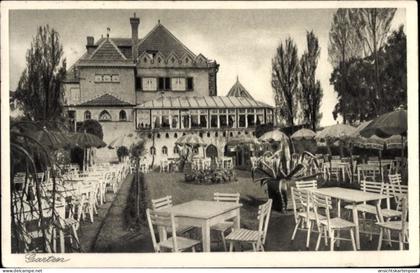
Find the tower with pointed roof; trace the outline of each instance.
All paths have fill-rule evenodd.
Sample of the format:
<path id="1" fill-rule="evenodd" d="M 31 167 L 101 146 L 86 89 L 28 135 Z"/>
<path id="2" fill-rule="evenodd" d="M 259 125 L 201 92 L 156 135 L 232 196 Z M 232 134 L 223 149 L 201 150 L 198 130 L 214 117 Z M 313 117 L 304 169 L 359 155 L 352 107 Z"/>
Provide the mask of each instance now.
<path id="1" fill-rule="evenodd" d="M 240 82 L 239 79 L 238 75 L 235 84 L 232 86 L 227 95 L 229 97 L 243 97 L 253 99 L 253 98 L 250 94 Z"/>

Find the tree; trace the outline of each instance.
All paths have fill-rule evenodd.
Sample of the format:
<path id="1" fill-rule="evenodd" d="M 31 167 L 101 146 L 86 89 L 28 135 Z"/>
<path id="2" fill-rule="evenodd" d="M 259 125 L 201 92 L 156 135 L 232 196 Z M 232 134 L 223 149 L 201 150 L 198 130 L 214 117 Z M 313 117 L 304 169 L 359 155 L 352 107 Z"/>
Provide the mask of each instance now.
<path id="1" fill-rule="evenodd" d="M 333 20 L 329 33 L 329 43 L 328 50 L 329 60 L 333 67 L 338 67 L 353 58 L 362 57 L 362 45 L 358 39 L 356 30 L 358 27 L 358 21 L 354 22 L 350 19 L 351 9 L 338 9 L 334 15 Z"/>
<path id="2" fill-rule="evenodd" d="M 315 81 L 315 74 L 320 53 L 320 49 L 318 39 L 312 31 L 307 33 L 307 49 L 302 56 L 300 62 L 301 73 L 300 74 L 301 92 L 301 96 L 300 100 L 302 107 L 303 117 L 304 123 L 310 124 L 312 129 L 315 131 L 323 115 L 320 112 L 320 104 L 322 99 L 323 93 L 321 86 L 319 81 Z"/>
<path id="3" fill-rule="evenodd" d="M 385 112 L 392 111 L 401 105 L 406 107 L 407 103 L 407 53 L 406 36 L 404 32 L 404 27 L 402 24 L 399 29 L 392 32 L 387 41 L 380 54 L 384 67 L 381 73 L 381 80 L 384 92 L 384 102 L 383 104 Z"/>
<path id="4" fill-rule="evenodd" d="M 366 56 L 372 56 L 374 61 L 374 83 L 375 91 L 373 97 L 378 98 L 378 103 L 375 107 L 374 110 L 377 115 L 384 113 L 386 108 L 383 104 L 383 101 L 379 99 L 384 97 L 384 91 L 381 85 L 380 78 L 380 70 L 383 63 L 380 63 L 379 53 L 383 46 L 384 46 L 389 33 L 392 21 L 396 11 L 396 9 L 386 8 L 365 8 L 361 9 L 356 9 L 350 13 L 353 22 L 356 22 L 357 26 L 356 31 L 358 38 L 361 42 Z"/>
<path id="5" fill-rule="evenodd" d="M 31 47 L 27 52 L 26 57 L 26 68 L 23 72 L 19 81 L 17 89 L 14 96 L 19 106 L 23 109 L 24 115 L 32 120 L 39 121 L 45 121 L 56 120 L 61 116 L 63 109 L 62 99 L 63 93 L 62 82 L 65 76 L 66 66 L 66 59 L 62 60 L 63 52 L 62 46 L 59 41 L 59 35 L 54 29 L 50 29 L 48 25 L 38 28 L 38 31 L 32 42 Z"/>
<path id="6" fill-rule="evenodd" d="M 101 125 L 97 120 L 93 120 L 92 119 L 88 120 L 85 120 L 82 124 L 78 130 L 80 132 L 84 132 L 89 133 L 95 135 L 102 140 L 103 140 L 103 130 Z"/>
<path id="7" fill-rule="evenodd" d="M 285 116 L 286 126 L 294 126 L 297 121 L 298 123 L 299 113 L 298 106 L 299 90 L 298 86 L 299 62 L 297 55 L 297 47 L 291 38 L 286 38 L 284 45 L 282 42 L 277 49 L 277 52 L 272 61 L 272 84 L 276 105 L 279 111 L 277 115 Z"/>
<path id="8" fill-rule="evenodd" d="M 346 109 L 349 108 L 345 105 L 348 101 L 345 99 L 347 90 L 351 88 L 350 79 L 347 74 L 348 65 L 350 60 L 362 57 L 362 45 L 357 35 L 357 30 L 359 21 L 352 21 L 351 16 L 352 9 L 338 9 L 334 16 L 329 33 L 329 43 L 328 48 L 329 62 L 333 65 L 335 74 L 340 73 L 340 81 L 334 85 L 334 89 L 338 94 L 338 102 L 333 113 L 335 120 L 339 112 L 342 115 L 344 124 L 348 121 Z"/>

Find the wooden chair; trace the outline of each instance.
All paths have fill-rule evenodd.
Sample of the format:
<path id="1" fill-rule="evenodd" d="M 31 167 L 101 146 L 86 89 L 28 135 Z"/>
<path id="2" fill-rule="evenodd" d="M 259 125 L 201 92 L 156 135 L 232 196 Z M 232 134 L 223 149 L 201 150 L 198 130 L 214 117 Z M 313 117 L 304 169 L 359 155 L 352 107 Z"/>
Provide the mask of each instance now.
<path id="1" fill-rule="evenodd" d="M 224 221 L 226 222 L 219 223 L 212 226 L 211 225 L 211 229 L 216 231 L 220 234 L 224 248 L 225 252 L 227 249 L 225 237 L 225 232 L 232 229 L 234 223 L 231 221 Z M 219 202 L 228 202 L 239 203 L 240 195 L 239 193 L 221 193 L 215 192 L 213 197 L 214 201 Z"/>
<path id="2" fill-rule="evenodd" d="M 257 220 L 259 221 L 258 230 L 252 230 L 241 228 L 233 231 L 225 238 L 230 244 L 230 252 L 232 252 L 234 244 L 239 242 L 248 243 L 252 244 L 253 251 L 264 251 L 264 247 L 268 226 L 271 211 L 272 203 L 272 199 L 268 199 L 267 202 L 259 206 Z"/>
<path id="3" fill-rule="evenodd" d="M 172 202 L 172 196 L 169 195 L 164 197 L 156 199 L 152 199 L 152 208 L 154 211 L 158 211 L 165 208 L 172 207 L 173 203 Z M 179 234 L 183 234 L 190 231 L 194 229 L 194 227 L 192 226 L 178 225 L 176 229 L 177 233 Z M 172 231 L 170 230 L 169 230 L 170 232 Z"/>
<path id="4" fill-rule="evenodd" d="M 330 240 L 330 250 L 333 251 L 335 242 L 341 240 L 347 240 L 349 239 L 339 237 L 335 237 L 336 231 L 349 230 L 352 244 L 353 250 L 356 250 L 356 245 L 354 235 L 355 229 L 356 227 L 354 223 L 338 217 L 332 218 L 331 219 L 330 210 L 332 207 L 331 198 L 314 192 L 312 194 L 312 201 L 314 205 L 314 208 L 317 225 L 320 226 L 323 232 L 319 232 L 315 250 L 318 250 L 322 235 L 326 236 L 328 231 L 328 236 Z M 324 209 L 325 215 L 320 214 L 320 208 Z"/>
<path id="5" fill-rule="evenodd" d="M 401 205 L 402 197 L 406 196 L 408 192 L 408 186 L 406 185 L 402 185 L 401 180 L 401 174 L 393 174 L 388 175 L 390 186 L 390 193 L 394 198 L 397 205 L 396 209 L 399 210 L 401 209 Z"/>
<path id="6" fill-rule="evenodd" d="M 149 228 L 151 234 L 152 240 L 153 245 L 155 252 L 161 252 L 162 248 L 169 249 L 173 252 L 180 252 L 191 248 L 192 252 L 195 252 L 195 246 L 201 243 L 199 241 L 183 237 L 177 236 L 174 214 L 170 213 L 166 213 L 159 211 L 147 209 L 146 211 Z M 155 235 L 154 226 L 158 227 L 162 227 L 171 231 L 172 237 L 166 239 L 158 242 Z"/>
<path id="7" fill-rule="evenodd" d="M 320 233 L 319 225 L 316 225 L 316 219 L 315 213 L 313 209 L 312 201 L 310 197 L 310 193 L 307 189 L 309 188 L 303 188 L 301 189 L 292 187 L 291 190 L 292 199 L 294 215 L 296 225 L 295 226 L 291 239 L 293 241 L 296 235 L 297 230 L 306 231 L 307 233 L 306 248 L 309 248 L 310 237 L 312 230 L 312 228 L 315 224 L 317 227 Z M 324 219 L 325 217 L 319 215 L 320 219 Z M 325 244 L 327 245 L 327 240 L 325 240 Z"/>
<path id="8" fill-rule="evenodd" d="M 402 206 L 402 210 L 401 219 L 396 221 L 388 221 L 378 222 L 377 225 L 379 226 L 380 230 L 378 246 L 378 250 L 382 250 L 381 249 L 383 238 L 383 233 L 387 231 L 390 233 L 393 231 L 399 232 L 398 233 L 399 250 L 403 250 L 404 248 L 404 243 L 408 243 L 408 217 L 407 198 L 405 195 L 401 200 Z M 391 242 L 395 242 L 395 240 L 391 240 L 389 237 L 388 241 Z"/>
<path id="9" fill-rule="evenodd" d="M 388 189 L 387 185 L 383 182 L 378 182 L 362 180 L 361 183 L 360 189 L 365 192 L 380 194 L 388 194 Z M 377 223 L 379 221 L 376 206 L 365 202 L 356 206 L 357 211 L 362 213 L 365 227 L 369 220 L 366 218 L 366 214 L 374 215 Z M 391 200 L 387 199 L 387 207 L 381 210 L 383 218 L 388 221 L 391 218 L 400 216 L 402 212 L 395 210 L 391 209 L 390 205 L 390 201 Z M 352 210 L 353 208 L 350 204 L 344 207 L 347 209 Z M 373 232 L 369 232 L 371 241 L 372 239 Z"/>
<path id="10" fill-rule="evenodd" d="M 301 180 L 303 181 L 297 181 L 295 182 L 296 188 L 300 190 L 301 189 L 316 189 L 318 187 L 317 184 L 317 180 L 309 180 L 305 181 Z"/>

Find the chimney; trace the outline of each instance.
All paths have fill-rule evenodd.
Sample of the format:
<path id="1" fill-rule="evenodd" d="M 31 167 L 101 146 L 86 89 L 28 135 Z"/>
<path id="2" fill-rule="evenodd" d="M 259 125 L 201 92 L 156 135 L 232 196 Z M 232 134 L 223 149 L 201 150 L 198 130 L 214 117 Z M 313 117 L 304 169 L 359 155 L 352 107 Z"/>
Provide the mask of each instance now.
<path id="1" fill-rule="evenodd" d="M 93 52 L 95 49 L 94 41 L 94 37 L 90 36 L 87 36 L 87 42 L 86 47 L 88 54 L 94 53 Z"/>
<path id="2" fill-rule="evenodd" d="M 136 17 L 136 15 L 134 12 L 134 16 L 130 18 L 130 21 L 132 33 L 132 54 L 133 60 L 136 60 L 137 56 L 138 52 L 137 54 L 138 33 L 138 27 L 140 23 L 140 19 Z"/>

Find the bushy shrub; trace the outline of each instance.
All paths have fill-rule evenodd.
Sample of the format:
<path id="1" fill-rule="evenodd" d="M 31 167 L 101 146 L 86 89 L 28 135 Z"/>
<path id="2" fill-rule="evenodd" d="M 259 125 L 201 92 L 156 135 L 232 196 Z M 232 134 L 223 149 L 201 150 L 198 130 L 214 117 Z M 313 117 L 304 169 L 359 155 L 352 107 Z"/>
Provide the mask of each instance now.
<path id="1" fill-rule="evenodd" d="M 192 170 L 191 172 L 185 173 L 185 182 L 195 184 L 220 184 L 232 182 L 237 180 L 235 173 L 233 170 L 223 169 L 213 169 L 209 170 Z"/>
<path id="2" fill-rule="evenodd" d="M 120 162 L 122 161 L 122 158 L 127 157 L 129 154 L 128 148 L 124 146 L 120 146 L 117 150 L 117 155 Z"/>

